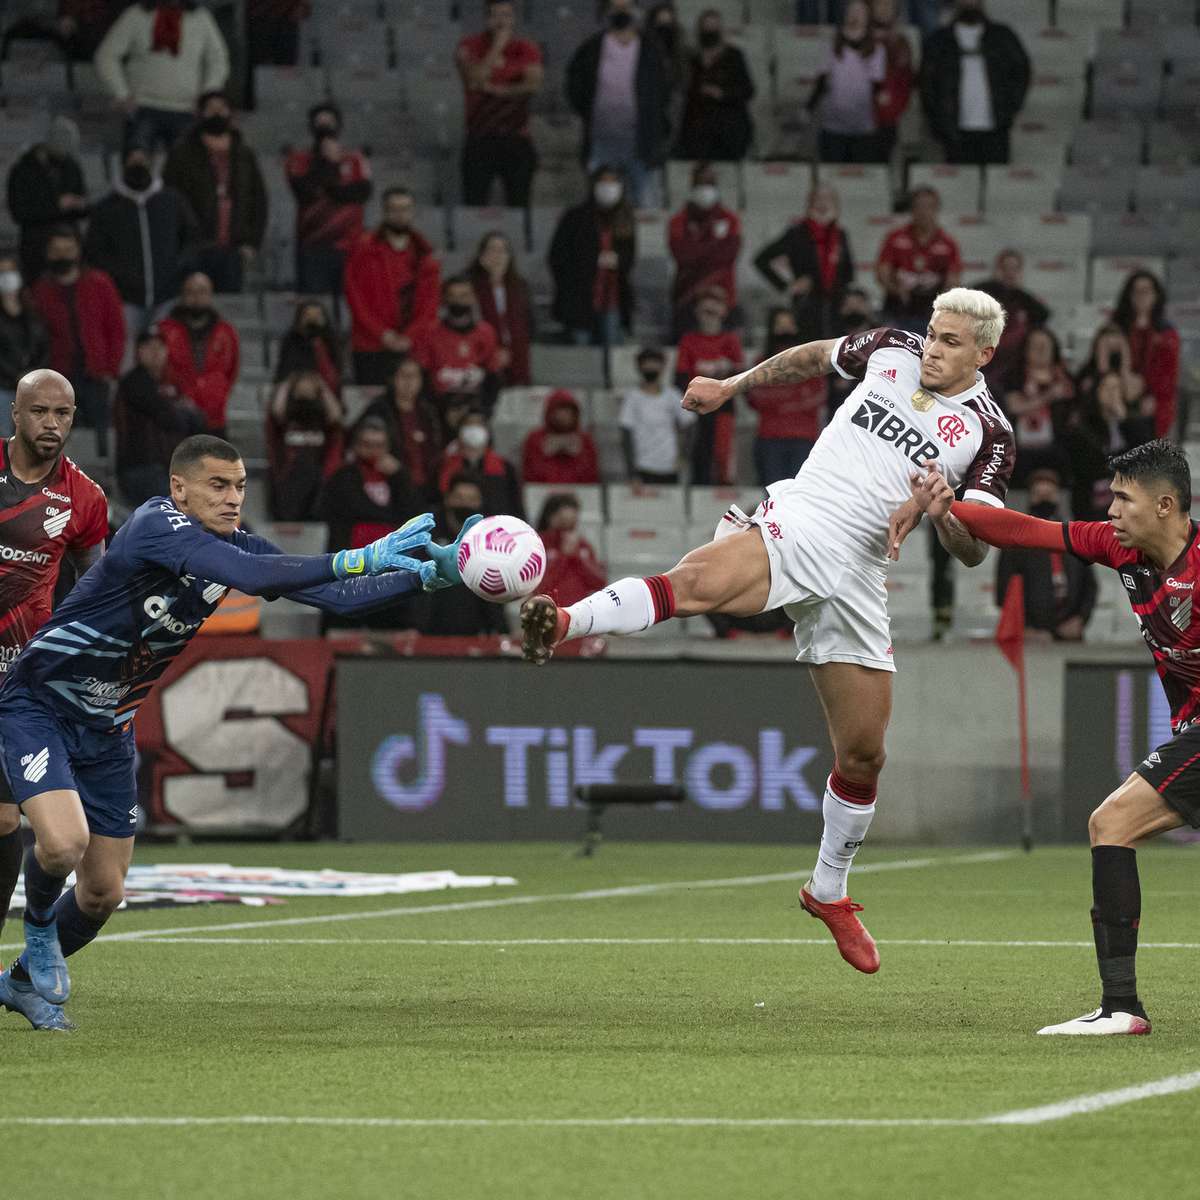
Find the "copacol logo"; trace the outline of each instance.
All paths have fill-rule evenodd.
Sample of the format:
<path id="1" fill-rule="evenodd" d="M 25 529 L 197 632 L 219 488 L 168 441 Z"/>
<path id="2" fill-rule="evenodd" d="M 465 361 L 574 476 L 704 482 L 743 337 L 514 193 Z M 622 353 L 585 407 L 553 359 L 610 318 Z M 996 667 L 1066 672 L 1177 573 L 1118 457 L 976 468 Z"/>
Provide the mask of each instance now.
<path id="1" fill-rule="evenodd" d="M 818 751 L 814 746 L 788 748 L 782 729 L 756 729 L 753 748 L 729 742 L 701 742 L 693 729 L 673 727 L 634 727 L 626 741 L 603 742 L 594 726 L 488 725 L 483 732 L 482 743 L 502 753 L 499 768 L 505 808 L 530 808 L 533 796 L 544 797 L 548 809 L 571 808 L 575 787 L 616 783 L 621 765 L 628 764 L 623 776 L 663 784 L 682 783 L 697 806 L 713 811 L 736 811 L 755 803 L 762 811 L 819 810 L 821 800 L 803 773 Z M 378 745 L 370 769 L 377 794 L 395 809 L 412 812 L 424 811 L 438 802 L 446 786 L 448 746 L 468 747 L 473 743 L 469 723 L 452 715 L 442 695 L 425 693 L 418 697 L 418 733 L 391 735 Z M 496 775 L 492 766 L 473 761 L 471 771 Z"/>

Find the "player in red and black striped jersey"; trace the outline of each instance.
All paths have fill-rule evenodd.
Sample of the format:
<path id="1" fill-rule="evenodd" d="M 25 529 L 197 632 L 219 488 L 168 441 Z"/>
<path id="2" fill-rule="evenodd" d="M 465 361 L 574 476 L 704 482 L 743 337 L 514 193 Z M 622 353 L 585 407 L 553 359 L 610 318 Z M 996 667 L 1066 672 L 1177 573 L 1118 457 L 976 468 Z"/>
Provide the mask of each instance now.
<path id="1" fill-rule="evenodd" d="M 924 478 L 913 476 L 915 507 L 936 516 L 952 511 L 977 539 L 1002 548 L 1023 547 L 1073 553 L 1086 561 L 1111 567 L 1119 573 L 1143 637 L 1151 651 L 1171 709 L 1173 738 L 1155 749 L 1092 814 L 1089 823 L 1093 863 L 1093 929 L 1103 992 L 1100 1007 L 1086 1016 L 1038 1030 L 1052 1035 L 1148 1034 L 1151 1027 L 1137 993 L 1135 963 L 1141 902 L 1135 847 L 1139 842 L 1187 823 L 1200 829 L 1200 614 L 1194 605 L 1200 574 L 1200 528 L 1190 519 L 1191 481 L 1187 459 L 1178 447 L 1160 438 L 1110 459 L 1113 498 L 1107 522 L 1052 522 L 1017 513 L 960 504 L 938 472 L 930 466 Z M 912 523 L 900 510 L 893 519 L 891 555 L 895 557 Z"/>
<path id="2" fill-rule="evenodd" d="M 14 437 L 0 443 L 0 683 L 20 651 L 50 615 L 54 591 L 63 557 L 68 556 L 77 575 L 82 575 L 102 553 L 108 526 L 107 501 L 102 489 L 63 454 L 76 411 L 72 385 L 54 370 L 37 370 L 20 379 L 13 403 Z M 0 771 L 0 930 L 20 871 L 22 855 L 19 811 L 13 802 L 4 776 Z"/>

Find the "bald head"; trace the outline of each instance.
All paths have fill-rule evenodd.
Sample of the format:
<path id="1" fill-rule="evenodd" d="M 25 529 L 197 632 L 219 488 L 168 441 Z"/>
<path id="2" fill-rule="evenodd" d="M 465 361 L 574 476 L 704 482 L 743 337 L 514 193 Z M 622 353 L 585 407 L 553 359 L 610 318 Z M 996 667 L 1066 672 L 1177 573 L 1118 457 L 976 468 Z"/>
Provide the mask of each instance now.
<path id="1" fill-rule="evenodd" d="M 15 433 L 14 455 L 30 467 L 51 461 L 62 453 L 75 416 L 75 399 L 73 386 L 62 374 L 49 369 L 39 369 L 26 374 L 18 383 L 12 408 Z"/>
<path id="2" fill-rule="evenodd" d="M 15 395 L 14 405 L 18 406 L 37 397 L 47 400 L 67 399 L 74 406 L 75 398 L 73 386 L 65 376 L 51 369 L 46 368 L 32 371 L 26 374 L 18 383 Z"/>

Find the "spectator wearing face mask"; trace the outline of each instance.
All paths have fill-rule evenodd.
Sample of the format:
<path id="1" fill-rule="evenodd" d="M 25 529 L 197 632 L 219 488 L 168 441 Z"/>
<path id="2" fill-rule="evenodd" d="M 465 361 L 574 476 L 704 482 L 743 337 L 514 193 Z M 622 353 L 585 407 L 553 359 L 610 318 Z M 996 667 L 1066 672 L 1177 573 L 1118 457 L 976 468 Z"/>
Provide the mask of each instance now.
<path id="1" fill-rule="evenodd" d="M 1181 343 L 1178 332 L 1166 319 L 1165 312 L 1167 298 L 1164 286 L 1152 272 L 1136 271 L 1128 277 L 1119 294 L 1113 316 L 1113 322 L 1125 336 L 1129 347 L 1129 360 L 1132 370 L 1142 378 L 1154 400 L 1154 417 L 1156 437 L 1170 437 L 1174 431 L 1178 393 Z"/>
<path id="2" fill-rule="evenodd" d="M 360 548 L 394 530 L 413 514 L 410 490 L 401 462 L 390 452 L 387 431 L 382 421 L 371 418 L 358 421 L 350 438 L 350 459 L 326 480 L 318 502 L 319 517 L 329 524 L 329 547 Z"/>
<path id="3" fill-rule="evenodd" d="M 111 275 L 124 303 L 130 334 L 135 335 L 152 323 L 157 313 L 175 297 L 198 238 L 198 225 L 190 206 L 181 194 L 153 174 L 148 152 L 134 145 L 122 155 L 122 177 L 113 181 L 113 190 L 95 206 L 89 225 L 86 244 L 87 259 Z"/>
<path id="4" fill-rule="evenodd" d="M 458 426 L 456 438 L 446 447 L 439 474 L 439 485 L 443 495 L 448 491 L 452 480 L 462 473 L 478 481 L 482 494 L 482 511 L 487 515 L 507 514 L 525 519 L 519 478 L 514 466 L 490 447 L 491 435 L 486 416 L 481 410 L 473 409 L 465 414 Z"/>
<path id="5" fill-rule="evenodd" d="M 256 156 L 234 124 L 231 103 L 222 91 L 211 91 L 201 96 L 197 106 L 197 122 L 169 153 L 163 172 L 164 183 L 177 189 L 187 199 L 198 220 L 200 240 L 195 263 L 212 280 L 217 293 L 236 293 L 242 290 L 244 269 L 256 260 L 265 234 L 268 216 L 267 194 Z"/>
<path id="6" fill-rule="evenodd" d="M 990 388 L 996 390 L 1008 374 L 1019 362 L 1020 350 L 1029 331 L 1046 324 L 1051 316 L 1050 309 L 1023 286 L 1023 256 L 1017 249 L 1005 248 L 998 253 L 992 277 L 972 285 L 977 289 L 985 292 L 994 298 L 1004 307 L 1006 314 L 1005 327 L 992 359 L 982 370 Z"/>
<path id="7" fill-rule="evenodd" d="M 636 358 L 641 383 L 624 393 L 619 419 L 627 469 L 630 478 L 644 484 L 678 484 L 680 462 L 686 456 L 687 444 L 697 418 L 695 413 L 682 407 L 682 393 L 663 381 L 666 360 L 663 352 L 653 347 L 643 347 Z"/>
<path id="8" fill-rule="evenodd" d="M 877 328 L 882 321 L 874 311 L 867 293 L 861 287 L 850 287 L 845 292 L 835 315 L 831 336 L 838 337 L 848 336 L 852 337 L 867 330 Z M 831 416 L 859 383 L 856 379 L 845 380 L 836 371 L 826 377 L 828 393 L 827 404 L 827 416 Z"/>
<path id="9" fill-rule="evenodd" d="M 133 508 L 154 497 L 170 494 L 169 463 L 175 448 L 185 437 L 205 431 L 204 415 L 168 379 L 166 346 L 157 330 L 152 328 L 137 337 L 135 364 L 120 380 L 114 403 L 114 421 L 117 483 L 123 500 Z"/>
<path id="10" fill-rule="evenodd" d="M 947 162 L 974 164 L 1007 163 L 1010 157 L 1010 130 L 1023 105 L 1031 80 L 1031 62 L 1015 30 L 985 17 L 983 0 L 957 0 L 952 23 L 930 34 L 924 45 L 919 81 L 922 103 L 930 129 L 942 144 Z"/>
<path id="11" fill-rule="evenodd" d="M 870 12 L 865 0 L 850 0 L 807 105 L 808 110 L 817 112 L 819 123 L 819 157 L 822 162 L 845 163 L 877 163 L 885 160 L 885 140 L 880 135 L 876 99 L 884 84 L 887 70 L 887 58 L 884 46 L 876 41 L 870 23 Z"/>
<path id="12" fill-rule="evenodd" d="M 741 223 L 738 214 L 721 203 L 716 170 L 707 163 L 699 163 L 693 170 L 691 190 L 688 201 L 671 219 L 668 233 L 669 249 L 677 267 L 672 287 L 674 334 L 677 341 L 692 323 L 694 306 L 699 293 L 707 287 L 716 286 L 724 290 L 732 307 L 736 305 L 736 266 L 742 243 Z"/>
<path id="13" fill-rule="evenodd" d="M 401 187 L 388 188 L 383 197 L 383 223 L 373 236 L 361 240 L 347 262 L 344 281 L 346 298 L 352 315 L 352 340 L 356 382 L 361 385 L 386 385 L 401 356 L 412 350 L 412 330 L 437 320 L 440 289 L 440 265 L 429 242 L 413 227 L 415 204 L 411 190 Z"/>
<path id="14" fill-rule="evenodd" d="M 199 95 L 226 87 L 229 74 L 229 52 L 212 13 L 190 0 L 142 0 L 126 9 L 107 33 L 96 52 L 95 65 L 99 77 L 113 97 L 116 107 L 127 116 L 125 143 L 168 149 L 187 132 Z"/>
<path id="15" fill-rule="evenodd" d="M 311 148 L 290 151 L 285 161 L 285 173 L 297 204 L 296 245 L 296 274 L 298 291 L 337 296 L 341 295 L 346 259 L 363 235 L 366 204 L 372 191 L 369 163 L 364 153 L 347 148 L 341 143 L 342 119 L 340 108 L 329 102 L 320 102 L 309 111 L 309 127 L 312 139 Z"/>
<path id="16" fill-rule="evenodd" d="M 124 354 L 126 330 L 121 301 L 111 278 L 102 270 L 85 263 L 78 233 L 74 226 L 62 226 L 52 230 L 47 245 L 47 269 L 31 289 L 31 298 L 47 328 L 50 345 L 47 365 L 67 377 L 74 386 L 79 422 L 95 431 L 97 454 L 107 458 L 112 396 Z"/>
<path id="17" fill-rule="evenodd" d="M 1061 440 L 1069 460 L 1072 485 L 1072 515 L 1076 520 L 1103 521 L 1112 502 L 1110 457 L 1152 440 L 1155 436 L 1153 414 L 1142 413 L 1136 398 L 1130 403 L 1125 381 L 1118 370 L 1099 373 L 1091 388 L 1069 416 Z"/>
<path id="18" fill-rule="evenodd" d="M 487 412 L 493 407 L 498 389 L 498 374 L 509 362 L 508 352 L 499 344 L 494 328 L 477 316 L 474 290 L 468 278 L 457 276 L 445 280 L 442 290 L 443 303 L 441 318 L 412 330 L 412 355 L 425 372 L 435 401 L 450 394 L 469 397 Z"/>
<path id="19" fill-rule="evenodd" d="M 570 493 L 550 495 L 546 500 L 536 526 L 546 551 L 547 563 L 539 591 L 551 597 L 561 608 L 573 604 L 605 585 L 606 579 L 604 566 L 590 542 L 582 536 L 578 526 L 580 510 L 577 498 Z"/>
<path id="20" fill-rule="evenodd" d="M 657 43 L 668 70 L 668 78 L 671 97 L 672 127 L 677 126 L 681 112 L 676 112 L 677 102 L 686 88 L 690 67 L 690 52 L 673 0 L 664 0 L 647 10 L 644 26 L 646 39 Z"/>
<path id="21" fill-rule="evenodd" d="M 298 372 L 315 371 L 336 396 L 341 396 L 342 380 L 341 349 L 339 339 L 324 305 L 308 299 L 299 303 L 296 308 L 292 325 L 281 341 L 274 379 L 277 385 Z"/>
<path id="22" fill-rule="evenodd" d="M 526 386 L 531 383 L 530 348 L 534 332 L 534 309 L 529 285 L 517 268 L 511 243 L 505 234 L 490 231 L 481 238 L 478 250 L 467 271 L 482 318 L 495 330 L 501 347 L 508 354 L 508 363 L 500 371 L 499 386 Z"/>
<path id="23" fill-rule="evenodd" d="M 208 433 L 224 437 L 227 404 L 239 371 L 239 338 L 233 326 L 222 318 L 214 307 L 212 282 L 203 273 L 195 272 L 185 280 L 181 291 L 180 302 L 157 326 L 168 350 L 168 376 L 181 393 L 188 396 L 204 414 Z"/>
<path id="24" fill-rule="evenodd" d="M 1064 364 L 1057 339 L 1048 328 L 1036 328 L 1028 331 L 1016 364 L 1003 383 L 1003 405 L 1012 423 L 1016 449 L 1016 458 L 1012 478 L 1014 487 L 1022 486 L 1032 470 L 1043 466 L 1060 471 L 1066 467 L 1060 436 L 1075 397 L 1075 385 Z"/>
<path id="25" fill-rule="evenodd" d="M 376 418 L 383 422 L 388 432 L 390 451 L 404 466 L 418 506 L 431 504 L 439 496 L 438 479 L 442 449 L 441 426 L 435 409 L 426 392 L 425 378 L 419 363 L 411 356 L 400 361 L 385 392 L 373 400 L 364 411 L 361 419 Z"/>
<path id="26" fill-rule="evenodd" d="M 64 223 L 72 224 L 82 219 L 87 211 L 86 190 L 79 158 L 80 135 L 77 125 L 67 117 L 55 116 L 50 123 L 45 140 L 32 146 L 16 159 L 9 172 L 7 182 L 7 205 L 14 221 L 20 229 L 20 264 L 26 279 L 36 279 L 44 269 L 46 239 L 51 228 Z"/>
<path id="27" fill-rule="evenodd" d="M 320 493 L 326 481 L 342 463 L 344 409 L 338 397 L 316 371 L 298 371 L 278 384 L 268 409 L 266 429 L 270 486 L 269 501 L 272 518 L 277 521 L 305 522 L 318 520 Z"/>
<path id="28" fill-rule="evenodd" d="M 574 344 L 618 345 L 632 326 L 634 296 L 631 278 L 636 252 L 635 214 L 625 198 L 621 174 L 613 168 L 601 167 L 593 173 L 589 199 L 563 213 L 553 236 L 547 260 L 554 283 L 552 312 Z"/>
<path id="29" fill-rule="evenodd" d="M 753 139 L 754 129 L 749 107 L 756 90 L 742 51 L 726 41 L 721 13 L 714 8 L 700 13 L 697 24 L 697 49 L 691 57 L 688 86 L 676 156 L 687 160 L 740 161 L 746 157 Z"/>
<path id="30" fill-rule="evenodd" d="M 753 449 L 755 467 L 760 486 L 765 488 L 772 483 L 795 476 L 808 457 L 820 433 L 827 395 L 827 377 L 820 376 L 797 384 L 787 384 L 752 389 L 747 395 L 747 403 L 758 414 L 758 427 Z M 801 343 L 794 316 L 788 308 L 778 307 L 768 313 L 768 335 L 761 361 Z"/>
<path id="31" fill-rule="evenodd" d="M 544 407 L 542 427 L 531 431 L 524 441 L 521 477 L 525 483 L 575 484 L 595 484 L 600 482 L 596 448 L 592 436 L 582 429 L 580 404 L 571 392 L 565 389 L 557 389 L 547 396 Z"/>
<path id="32" fill-rule="evenodd" d="M 848 237 L 839 220 L 840 204 L 837 192 L 829 186 L 819 185 L 810 191 L 804 220 L 792 224 L 756 254 L 754 264 L 761 275 L 778 293 L 789 298 L 802 342 L 831 337 L 836 315 L 854 275 L 854 262 Z"/>
<path id="33" fill-rule="evenodd" d="M 729 306 L 723 289 L 711 287 L 701 292 L 696 303 L 697 329 L 684 335 L 677 346 L 675 384 L 680 391 L 685 391 L 691 379 L 696 376 L 724 379 L 742 370 L 746 363 L 739 334 L 723 329 Z M 691 482 L 696 485 L 733 484 L 735 475 L 736 451 L 734 436 L 734 413 L 730 405 L 715 412 L 701 416 L 698 420 L 692 447 L 692 465 Z"/>
<path id="34" fill-rule="evenodd" d="M 419 628 L 426 636 L 455 637 L 474 637 L 507 633 L 503 606 L 483 600 L 465 587 L 456 587 L 437 593 L 435 598 L 422 596 L 413 607 L 420 613 Z M 448 479 L 442 503 L 434 509 L 436 521 L 432 540 L 445 546 L 456 540 L 468 518 L 484 510 L 484 495 L 476 477 L 465 473 Z"/>
<path id="35" fill-rule="evenodd" d="M 607 29 L 586 39 L 572 56 L 567 68 L 566 91 L 569 102 L 584 124 L 583 160 L 590 173 L 605 165 L 619 169 L 628 181 L 632 201 L 636 207 L 650 207 L 658 191 L 653 174 L 664 160 L 669 132 L 668 113 L 670 87 L 669 71 L 657 41 L 642 37 L 633 0 L 607 0 Z"/>
<path id="36" fill-rule="evenodd" d="M 532 180 L 538 162 L 529 129 L 531 100 L 541 89 L 543 81 L 542 53 L 536 42 L 515 35 L 516 5 L 513 0 L 485 0 L 486 29 L 459 42 L 455 60 L 465 88 L 466 135 L 461 158 L 464 204 L 472 206 L 488 205 L 493 179 L 501 179 L 505 206 L 528 207 Z"/>
<path id="37" fill-rule="evenodd" d="M 1020 548 L 1001 550 L 997 561 L 995 592 L 998 601 L 1004 597 L 1013 578 L 1023 579 L 1025 627 L 1048 640 L 1077 642 L 1083 640 L 1084 629 L 1094 608 L 1098 591 L 1091 565 L 1072 554 Z M 1042 468 L 1032 473 L 1029 480 L 1029 514 L 1042 520 L 1057 522 L 1065 519 L 1060 500 L 1061 487 L 1059 474 L 1052 469 Z"/>
<path id="38" fill-rule="evenodd" d="M 12 407 L 18 382 L 25 374 L 46 362 L 49 346 L 48 335 L 40 316 L 27 300 L 16 252 L 0 249 L 0 438 L 10 438 L 14 432 Z"/>

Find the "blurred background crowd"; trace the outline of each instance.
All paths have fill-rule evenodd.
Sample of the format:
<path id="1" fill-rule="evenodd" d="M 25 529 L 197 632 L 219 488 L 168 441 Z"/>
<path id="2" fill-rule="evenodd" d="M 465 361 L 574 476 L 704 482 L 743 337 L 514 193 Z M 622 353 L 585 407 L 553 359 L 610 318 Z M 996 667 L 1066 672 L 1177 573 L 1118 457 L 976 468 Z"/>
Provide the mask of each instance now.
<path id="1" fill-rule="evenodd" d="M 9 0 L 0 4 L 0 161 L 7 164 L 7 228 L 0 230 L 0 427 L 19 376 L 49 364 L 74 382 L 80 411 L 71 451 L 111 493 L 114 519 L 167 487 L 166 462 L 179 439 L 204 429 L 232 437 L 252 468 L 248 518 L 298 550 L 360 545 L 419 510 L 433 509 L 445 539 L 474 511 L 524 514 L 541 530 L 551 557 L 547 588 L 568 604 L 615 574 L 660 569 L 702 539 L 731 500 L 753 505 L 763 485 L 796 472 L 849 387 L 837 377 L 752 392 L 734 407 L 698 421 L 679 407 L 689 377 L 730 375 L 786 347 L 888 323 L 923 334 L 934 295 L 959 283 L 984 288 L 1009 310 L 1009 326 L 986 377 L 1017 432 L 1016 502 L 1040 514 L 1102 519 L 1108 503 L 1106 456 L 1158 435 L 1187 439 L 1200 345 L 1200 35 L 1194 0 L 800 0 L 571 4 L 542 0 L 240 0 L 236 3 Z M 1030 625 L 1057 639 L 1118 636 L 1112 596 L 1079 563 L 1005 555 L 984 584 L 956 578 L 935 540 L 913 539 L 889 586 L 899 637 L 969 633 L 992 621 L 997 586 L 1022 573 Z M 375 618 L 389 627 L 462 635 L 504 631 L 507 614 L 466 594 Z M 778 621 L 706 623 L 700 636 L 774 634 Z"/>

